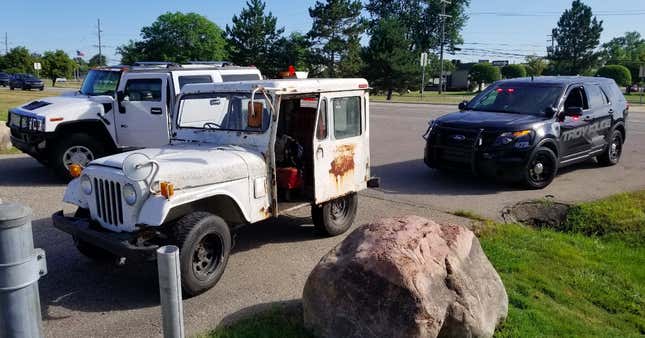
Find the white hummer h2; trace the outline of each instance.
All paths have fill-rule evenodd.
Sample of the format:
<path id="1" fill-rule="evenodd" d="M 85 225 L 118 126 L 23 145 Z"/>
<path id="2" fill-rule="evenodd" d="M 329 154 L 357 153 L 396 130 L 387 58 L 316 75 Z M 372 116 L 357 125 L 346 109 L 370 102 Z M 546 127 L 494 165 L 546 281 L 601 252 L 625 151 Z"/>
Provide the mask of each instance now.
<path id="1" fill-rule="evenodd" d="M 91 160 L 121 151 L 134 148 L 160 146 L 168 143 L 171 108 L 175 103 L 176 96 L 185 84 L 253 80 L 261 80 L 261 75 L 258 69 L 251 67 L 217 66 L 196 64 L 159 66 L 145 62 L 143 66 L 127 67 L 109 67 L 91 70 L 87 75 L 79 91 L 36 100 L 10 110 L 7 125 L 11 130 L 11 140 L 14 146 L 54 169 L 63 177 L 67 177 L 69 165 L 75 163 L 85 167 Z"/>
<path id="2" fill-rule="evenodd" d="M 179 246 L 183 289 L 187 295 L 196 295 L 214 286 L 224 271 L 231 247 L 231 229 L 241 225 L 255 223 L 303 206 L 311 206 L 313 223 L 322 233 L 333 236 L 343 233 L 351 226 L 357 211 L 357 192 L 369 186 L 378 186 L 378 180 L 370 178 L 369 125 L 369 105 L 368 82 L 363 79 L 309 79 L 305 80 L 275 80 L 186 85 L 177 101 L 171 141 L 168 145 L 118 154 L 92 161 L 68 186 L 63 200 L 79 208 L 74 216 L 67 216 L 61 211 L 53 215 L 54 226 L 72 235 L 79 251 L 92 258 L 113 257 L 132 259 L 154 259 L 154 250 L 163 245 L 172 244 Z"/>

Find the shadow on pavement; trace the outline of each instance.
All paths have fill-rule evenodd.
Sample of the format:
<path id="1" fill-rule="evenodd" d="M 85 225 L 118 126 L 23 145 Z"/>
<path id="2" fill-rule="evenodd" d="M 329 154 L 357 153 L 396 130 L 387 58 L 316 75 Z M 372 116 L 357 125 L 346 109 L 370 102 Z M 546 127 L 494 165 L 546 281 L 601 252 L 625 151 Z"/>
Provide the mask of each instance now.
<path id="1" fill-rule="evenodd" d="M 221 328 L 229 326 L 241 320 L 247 319 L 256 315 L 261 315 L 267 313 L 272 313 L 292 319 L 296 318 L 302 322 L 303 318 L 302 299 L 296 299 L 292 300 L 258 304 L 242 309 L 223 318 L 216 328 Z"/>
<path id="2" fill-rule="evenodd" d="M 427 194 L 456 196 L 465 195 L 487 195 L 505 191 L 519 191 L 524 190 L 521 184 L 498 179 L 474 175 L 468 171 L 461 172 L 457 171 L 451 172 L 428 168 L 423 161 L 418 159 L 371 167 L 372 174 L 381 178 L 381 190 L 387 193 L 400 194 L 416 194 L 423 195 Z M 594 160 L 580 163 L 562 168 L 557 172 L 559 176 L 573 171 L 595 169 L 599 167 Z"/>
<path id="3" fill-rule="evenodd" d="M 284 216 L 280 216 L 276 219 L 271 219 L 257 223 L 244 226 L 235 232 L 235 241 L 233 249 L 233 253 L 246 251 L 261 247 L 261 246 L 274 243 L 285 243 L 310 241 L 324 239 L 325 237 L 314 228 L 312 221 L 310 217 Z M 310 210 L 307 208 L 303 210 Z"/>
<path id="4" fill-rule="evenodd" d="M 8 155 L 6 156 L 0 156 L 0 186 L 54 186 L 65 185 L 66 182 L 54 174 L 52 170 L 44 166 L 34 159 L 26 155 Z"/>

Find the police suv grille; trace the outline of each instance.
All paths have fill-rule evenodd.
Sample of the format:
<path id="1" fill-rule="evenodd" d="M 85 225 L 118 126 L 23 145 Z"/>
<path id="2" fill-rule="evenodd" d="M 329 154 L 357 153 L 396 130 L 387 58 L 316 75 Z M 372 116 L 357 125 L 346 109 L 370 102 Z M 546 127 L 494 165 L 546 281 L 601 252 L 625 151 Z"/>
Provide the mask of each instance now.
<path id="1" fill-rule="evenodd" d="M 95 196 L 96 207 L 98 216 L 103 222 L 114 225 L 119 225 L 123 224 L 123 213 L 122 200 L 121 185 L 120 183 L 102 179 L 94 178 Z"/>
<path id="2" fill-rule="evenodd" d="M 461 168 L 470 170 L 476 150 L 483 145 L 483 143 L 488 141 L 479 129 L 454 128 L 441 126 L 433 130 L 430 141 L 431 145 L 433 162 L 434 160 L 439 166 Z"/>

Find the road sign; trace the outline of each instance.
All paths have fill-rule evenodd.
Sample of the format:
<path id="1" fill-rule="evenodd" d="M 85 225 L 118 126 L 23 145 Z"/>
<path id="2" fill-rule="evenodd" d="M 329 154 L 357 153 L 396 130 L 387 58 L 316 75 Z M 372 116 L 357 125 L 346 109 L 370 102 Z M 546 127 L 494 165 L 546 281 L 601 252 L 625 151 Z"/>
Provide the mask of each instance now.
<path id="1" fill-rule="evenodd" d="M 39 62 L 35 62 L 34 65 L 33 64 L 35 70 L 39 70 L 43 69 L 41 67 L 41 63 Z"/>
<path id="2" fill-rule="evenodd" d="M 424 67 L 427 65 L 428 55 L 426 52 L 422 52 L 424 53 L 421 53 L 420 64 L 423 68 Z"/>
<path id="3" fill-rule="evenodd" d="M 495 66 L 501 67 L 509 65 L 509 61 L 507 60 L 496 60 L 491 62 L 492 65 Z"/>

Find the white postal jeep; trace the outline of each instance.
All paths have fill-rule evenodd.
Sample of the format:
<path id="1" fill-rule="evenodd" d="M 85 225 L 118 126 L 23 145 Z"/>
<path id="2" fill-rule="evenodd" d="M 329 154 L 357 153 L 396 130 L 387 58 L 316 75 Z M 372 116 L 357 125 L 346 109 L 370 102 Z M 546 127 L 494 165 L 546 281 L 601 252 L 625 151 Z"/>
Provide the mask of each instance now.
<path id="1" fill-rule="evenodd" d="M 311 206 L 314 227 L 328 236 L 338 235 L 350 228 L 357 211 L 357 191 L 379 184 L 370 175 L 368 82 L 363 79 L 308 79 L 304 80 L 278 80 L 186 85 L 177 101 L 172 128 L 172 141 L 168 145 L 109 156 L 92 161 L 68 186 L 63 200 L 79 208 L 74 216 L 67 216 L 61 211 L 53 215 L 54 226 L 72 235 L 78 251 L 91 258 L 154 259 L 154 251 L 162 245 L 173 244 L 180 248 L 182 287 L 187 295 L 197 295 L 214 286 L 223 274 L 231 248 L 231 230 L 240 225 L 255 223 L 303 206 Z"/>

